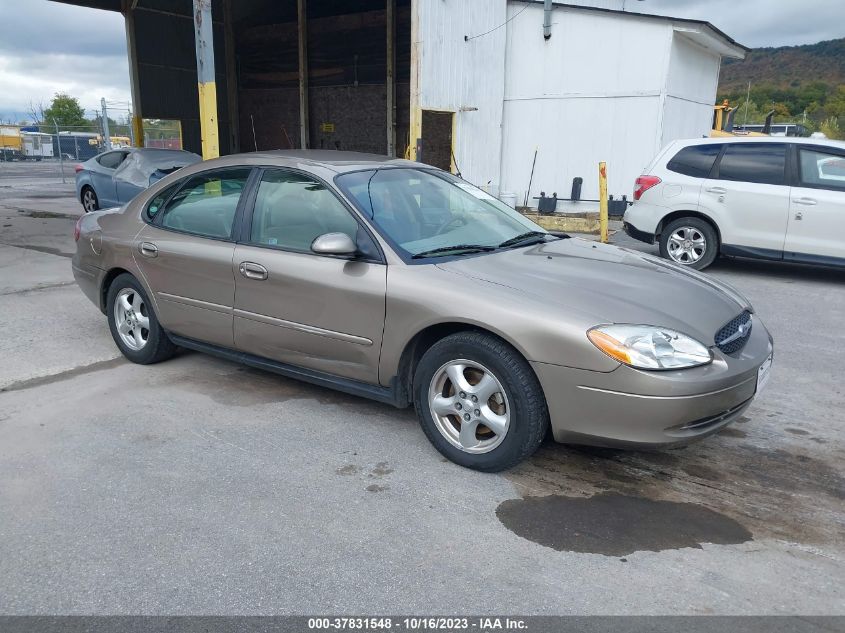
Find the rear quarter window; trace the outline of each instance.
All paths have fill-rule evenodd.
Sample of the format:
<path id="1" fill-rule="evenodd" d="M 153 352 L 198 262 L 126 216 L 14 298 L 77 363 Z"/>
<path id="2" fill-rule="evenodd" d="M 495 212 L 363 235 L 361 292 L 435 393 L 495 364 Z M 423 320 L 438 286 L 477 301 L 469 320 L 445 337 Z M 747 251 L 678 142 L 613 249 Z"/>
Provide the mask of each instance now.
<path id="1" fill-rule="evenodd" d="M 145 214 L 147 221 L 152 222 L 157 214 L 166 203 L 182 182 L 178 182 L 164 189 L 153 198 L 146 207 Z"/>
<path id="2" fill-rule="evenodd" d="M 667 168 L 671 171 L 693 177 L 704 178 L 708 177 L 716 158 L 721 150 L 723 144 L 703 144 L 689 146 L 682 148 L 667 164 Z"/>

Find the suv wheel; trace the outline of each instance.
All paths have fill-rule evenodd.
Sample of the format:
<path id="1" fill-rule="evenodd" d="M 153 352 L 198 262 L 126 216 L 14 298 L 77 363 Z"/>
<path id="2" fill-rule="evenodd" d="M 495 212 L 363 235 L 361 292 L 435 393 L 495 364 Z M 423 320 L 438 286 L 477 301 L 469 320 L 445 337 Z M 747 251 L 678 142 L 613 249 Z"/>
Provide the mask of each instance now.
<path id="1" fill-rule="evenodd" d="M 109 325 L 113 339 L 125 357 L 134 363 L 143 364 L 151 364 L 170 358 L 175 353 L 176 347 L 159 324 L 148 297 L 138 281 L 131 274 L 122 274 L 115 278 L 109 288 L 107 298 L 107 312 Z"/>
<path id="2" fill-rule="evenodd" d="M 474 332 L 463 332 L 446 337 L 432 346 L 421 359 L 414 376 L 415 407 L 421 425 L 427 437 L 444 456 L 457 464 L 480 471 L 495 472 L 510 468 L 534 453 L 542 441 L 549 424 L 549 414 L 539 382 L 525 359 L 508 344 L 490 335 Z"/>
<path id="3" fill-rule="evenodd" d="M 661 256 L 683 266 L 701 270 L 712 264 L 718 254 L 719 247 L 718 238 L 715 230 L 709 222 L 695 217 L 686 217 L 675 220 L 665 227 L 661 233 L 659 245 Z"/>

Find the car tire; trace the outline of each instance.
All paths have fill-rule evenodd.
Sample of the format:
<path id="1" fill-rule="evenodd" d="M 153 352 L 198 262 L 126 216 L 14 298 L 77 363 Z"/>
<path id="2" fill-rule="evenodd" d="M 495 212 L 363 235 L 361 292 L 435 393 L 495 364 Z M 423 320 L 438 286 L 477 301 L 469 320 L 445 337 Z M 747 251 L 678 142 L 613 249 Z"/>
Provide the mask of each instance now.
<path id="1" fill-rule="evenodd" d="M 99 203 L 98 198 L 93 188 L 89 186 L 85 186 L 82 190 L 81 195 L 81 201 L 85 212 L 87 213 L 99 210 Z"/>
<path id="2" fill-rule="evenodd" d="M 714 228 L 708 221 L 695 217 L 684 217 L 673 221 L 662 229 L 659 242 L 660 256 L 677 264 L 697 270 L 701 270 L 711 265 L 718 255 L 719 251 L 719 238 Z"/>
<path id="3" fill-rule="evenodd" d="M 107 294 L 106 306 L 109 325 L 112 336 L 119 349 L 128 360 L 143 365 L 156 363 L 172 357 L 176 350 L 176 346 L 170 339 L 159 323 L 146 292 L 134 276 L 124 273 L 115 278 L 109 287 Z"/>
<path id="4" fill-rule="evenodd" d="M 538 449 L 549 427 L 549 412 L 539 381 L 528 363 L 517 350 L 502 340 L 489 334 L 469 331 L 457 333 L 443 338 L 425 352 L 418 364 L 414 376 L 414 399 L 417 416 L 425 434 L 438 451 L 456 464 L 482 472 L 496 472 L 510 468 L 529 457 Z M 469 416 L 469 422 L 464 421 L 464 416 Z"/>

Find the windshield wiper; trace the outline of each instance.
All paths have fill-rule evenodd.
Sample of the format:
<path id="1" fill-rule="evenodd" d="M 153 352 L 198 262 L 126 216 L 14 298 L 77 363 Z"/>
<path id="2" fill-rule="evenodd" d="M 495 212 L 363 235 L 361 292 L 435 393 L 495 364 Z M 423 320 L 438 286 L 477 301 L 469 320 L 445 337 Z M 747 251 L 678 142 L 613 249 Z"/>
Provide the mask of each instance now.
<path id="1" fill-rule="evenodd" d="M 493 251 L 497 247 L 484 245 L 464 244 L 457 244 L 459 245 L 444 246 L 414 254 L 411 258 L 416 259 L 433 256 L 444 255 L 457 252 L 462 253 L 485 252 Z"/>
<path id="2" fill-rule="evenodd" d="M 514 237 L 504 241 L 497 246 L 500 248 L 504 248 L 519 245 L 521 245 L 524 241 L 526 244 L 538 242 L 535 238 L 546 237 L 550 233 L 537 231 L 530 231 L 518 235 Z"/>

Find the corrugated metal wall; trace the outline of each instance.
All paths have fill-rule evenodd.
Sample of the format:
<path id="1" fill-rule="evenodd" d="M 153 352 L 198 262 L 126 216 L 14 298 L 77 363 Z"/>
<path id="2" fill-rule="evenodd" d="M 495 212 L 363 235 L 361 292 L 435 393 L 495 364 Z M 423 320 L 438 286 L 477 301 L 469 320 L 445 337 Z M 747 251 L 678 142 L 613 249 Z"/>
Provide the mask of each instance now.
<path id="1" fill-rule="evenodd" d="M 543 6 L 537 5 L 523 12 L 508 24 L 502 179 L 502 187 L 516 194 L 521 204 L 528 185 L 534 149 L 538 148 L 537 163 L 529 200 L 544 191 L 568 197 L 573 177 L 583 177 L 582 198 L 598 198 L 597 164 L 600 160 L 608 162 L 609 192 L 619 195 L 630 192 L 634 178 L 657 150 L 661 100 L 668 68 L 671 27 L 668 23 L 615 14 L 554 7 L 552 36 L 547 42 L 542 35 Z M 511 3 L 510 16 L 522 10 L 520 3 Z"/>
<path id="2" fill-rule="evenodd" d="M 466 179 L 479 185 L 488 183 L 498 184 L 501 135 L 502 102 L 504 93 L 505 27 L 499 28 L 486 35 L 476 36 L 503 25 L 506 19 L 506 0 L 416 0 L 420 22 L 418 29 L 419 40 L 420 104 L 422 108 L 455 112 L 455 156 L 458 167 Z M 463 113 L 460 108 L 478 108 Z M 472 39 L 465 41 L 465 35 Z"/>
<path id="3" fill-rule="evenodd" d="M 702 47 L 688 39 L 682 32 L 675 32 L 671 48 L 671 56 L 667 84 L 667 94 L 662 129 L 661 146 L 677 138 L 693 138 L 709 134 L 712 125 L 713 107 L 718 85 L 718 81 L 721 59 L 719 55 Z"/>

